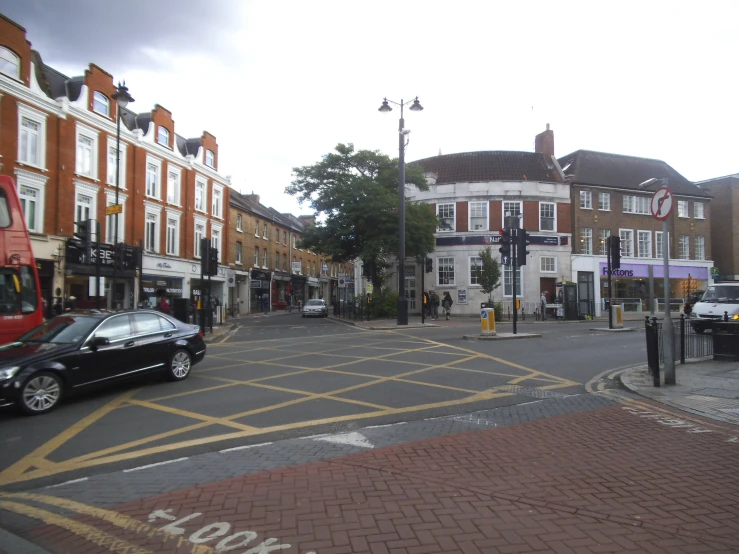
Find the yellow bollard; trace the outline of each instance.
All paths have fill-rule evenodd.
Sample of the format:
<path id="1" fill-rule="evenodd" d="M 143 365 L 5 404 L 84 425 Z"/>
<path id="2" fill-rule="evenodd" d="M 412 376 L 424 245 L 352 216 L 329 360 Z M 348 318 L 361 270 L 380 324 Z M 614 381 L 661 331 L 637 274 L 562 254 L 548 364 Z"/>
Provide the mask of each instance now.
<path id="1" fill-rule="evenodd" d="M 481 335 L 486 336 L 492 336 L 496 335 L 495 322 L 495 312 L 493 308 L 483 308 L 481 311 Z"/>

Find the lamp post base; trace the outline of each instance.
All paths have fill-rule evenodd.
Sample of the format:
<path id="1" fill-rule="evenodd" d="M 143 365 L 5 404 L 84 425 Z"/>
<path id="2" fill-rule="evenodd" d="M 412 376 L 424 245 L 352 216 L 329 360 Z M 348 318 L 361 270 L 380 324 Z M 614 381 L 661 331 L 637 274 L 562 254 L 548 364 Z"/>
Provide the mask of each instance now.
<path id="1" fill-rule="evenodd" d="M 408 325 L 408 299 L 403 297 L 399 297 L 397 303 L 397 325 Z"/>

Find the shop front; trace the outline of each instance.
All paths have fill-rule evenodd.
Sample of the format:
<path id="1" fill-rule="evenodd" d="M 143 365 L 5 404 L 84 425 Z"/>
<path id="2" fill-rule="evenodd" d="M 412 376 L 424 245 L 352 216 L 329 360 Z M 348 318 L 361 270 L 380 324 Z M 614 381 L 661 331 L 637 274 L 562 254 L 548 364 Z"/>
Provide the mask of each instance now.
<path id="1" fill-rule="evenodd" d="M 326 303 L 330 303 L 331 295 L 330 280 L 327 274 L 322 274 L 319 278 L 319 286 L 320 296 L 328 302 Z"/>
<path id="2" fill-rule="evenodd" d="M 175 306 L 175 300 L 183 297 L 183 277 L 168 277 L 149 275 L 144 274 L 141 278 L 140 307 L 144 308 L 155 308 L 159 295 L 165 296 L 170 306 Z"/>
<path id="3" fill-rule="evenodd" d="M 262 303 L 262 299 L 265 294 L 269 296 L 271 291 L 271 286 L 272 276 L 271 272 L 267 271 L 253 269 L 251 272 L 250 297 L 250 313 L 257 313 L 263 310 Z"/>
<path id="4" fill-rule="evenodd" d="M 55 262 L 52 260 L 47 260 L 36 258 L 36 265 L 39 278 L 40 288 L 44 309 L 43 317 L 48 318 L 53 317 L 53 306 L 55 302 L 55 292 L 54 288 L 55 270 Z"/>
<path id="5" fill-rule="evenodd" d="M 321 293 L 319 285 L 319 280 L 317 277 L 313 277 L 309 276 L 308 278 L 307 276 L 308 296 L 309 299 L 316 299 L 321 297 Z"/>
<path id="6" fill-rule="evenodd" d="M 272 281 L 271 302 L 273 310 L 282 310 L 286 309 L 291 292 L 291 282 L 289 274 L 285 272 L 275 271 L 272 275 Z"/>
<path id="7" fill-rule="evenodd" d="M 305 276 L 293 275 L 291 279 L 291 289 L 294 305 L 297 307 L 298 303 L 304 306 L 308 298 L 307 296 L 308 290 L 307 283 L 307 279 Z"/>

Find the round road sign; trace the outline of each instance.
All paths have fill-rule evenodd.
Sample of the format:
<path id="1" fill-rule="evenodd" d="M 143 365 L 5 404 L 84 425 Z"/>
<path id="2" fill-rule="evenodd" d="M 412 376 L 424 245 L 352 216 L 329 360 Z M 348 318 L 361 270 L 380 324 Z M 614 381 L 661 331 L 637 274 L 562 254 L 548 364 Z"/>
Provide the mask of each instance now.
<path id="1" fill-rule="evenodd" d="M 674 203 L 673 194 L 666 186 L 656 191 L 652 198 L 650 206 L 651 212 L 654 217 L 659 220 L 664 220 L 670 216 Z"/>

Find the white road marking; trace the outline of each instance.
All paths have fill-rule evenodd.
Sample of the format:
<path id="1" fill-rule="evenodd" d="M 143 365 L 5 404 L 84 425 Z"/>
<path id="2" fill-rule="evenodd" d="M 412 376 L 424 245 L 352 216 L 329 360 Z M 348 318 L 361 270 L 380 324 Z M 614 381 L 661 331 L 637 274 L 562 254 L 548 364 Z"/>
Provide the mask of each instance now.
<path id="1" fill-rule="evenodd" d="M 355 446 L 365 448 L 374 448 L 374 445 L 367 440 L 361 433 L 355 432 L 348 433 L 328 436 L 315 439 L 317 440 L 339 444 Z"/>
<path id="2" fill-rule="evenodd" d="M 132 472 L 150 468 L 163 465 L 169 464 L 182 461 L 189 459 L 188 457 L 181 458 L 170 460 L 162 462 L 141 466 L 134 468 L 123 470 L 124 473 Z"/>
<path id="3" fill-rule="evenodd" d="M 399 425 L 404 425 L 408 423 L 406 422 L 397 422 L 399 423 L 395 423 L 380 425 L 368 426 L 363 429 L 371 429 L 382 428 Z"/>
<path id="4" fill-rule="evenodd" d="M 68 481 L 58 484 L 45 487 L 45 488 L 49 489 L 50 488 L 62 487 L 63 486 L 86 481 L 90 478 L 86 477 L 82 478 Z"/>
<path id="5" fill-rule="evenodd" d="M 264 446 L 270 445 L 274 443 L 271 442 L 264 442 L 266 443 L 262 443 L 251 445 L 246 445 L 227 449 L 221 450 L 220 449 L 219 453 L 224 453 L 236 451 Z"/>

